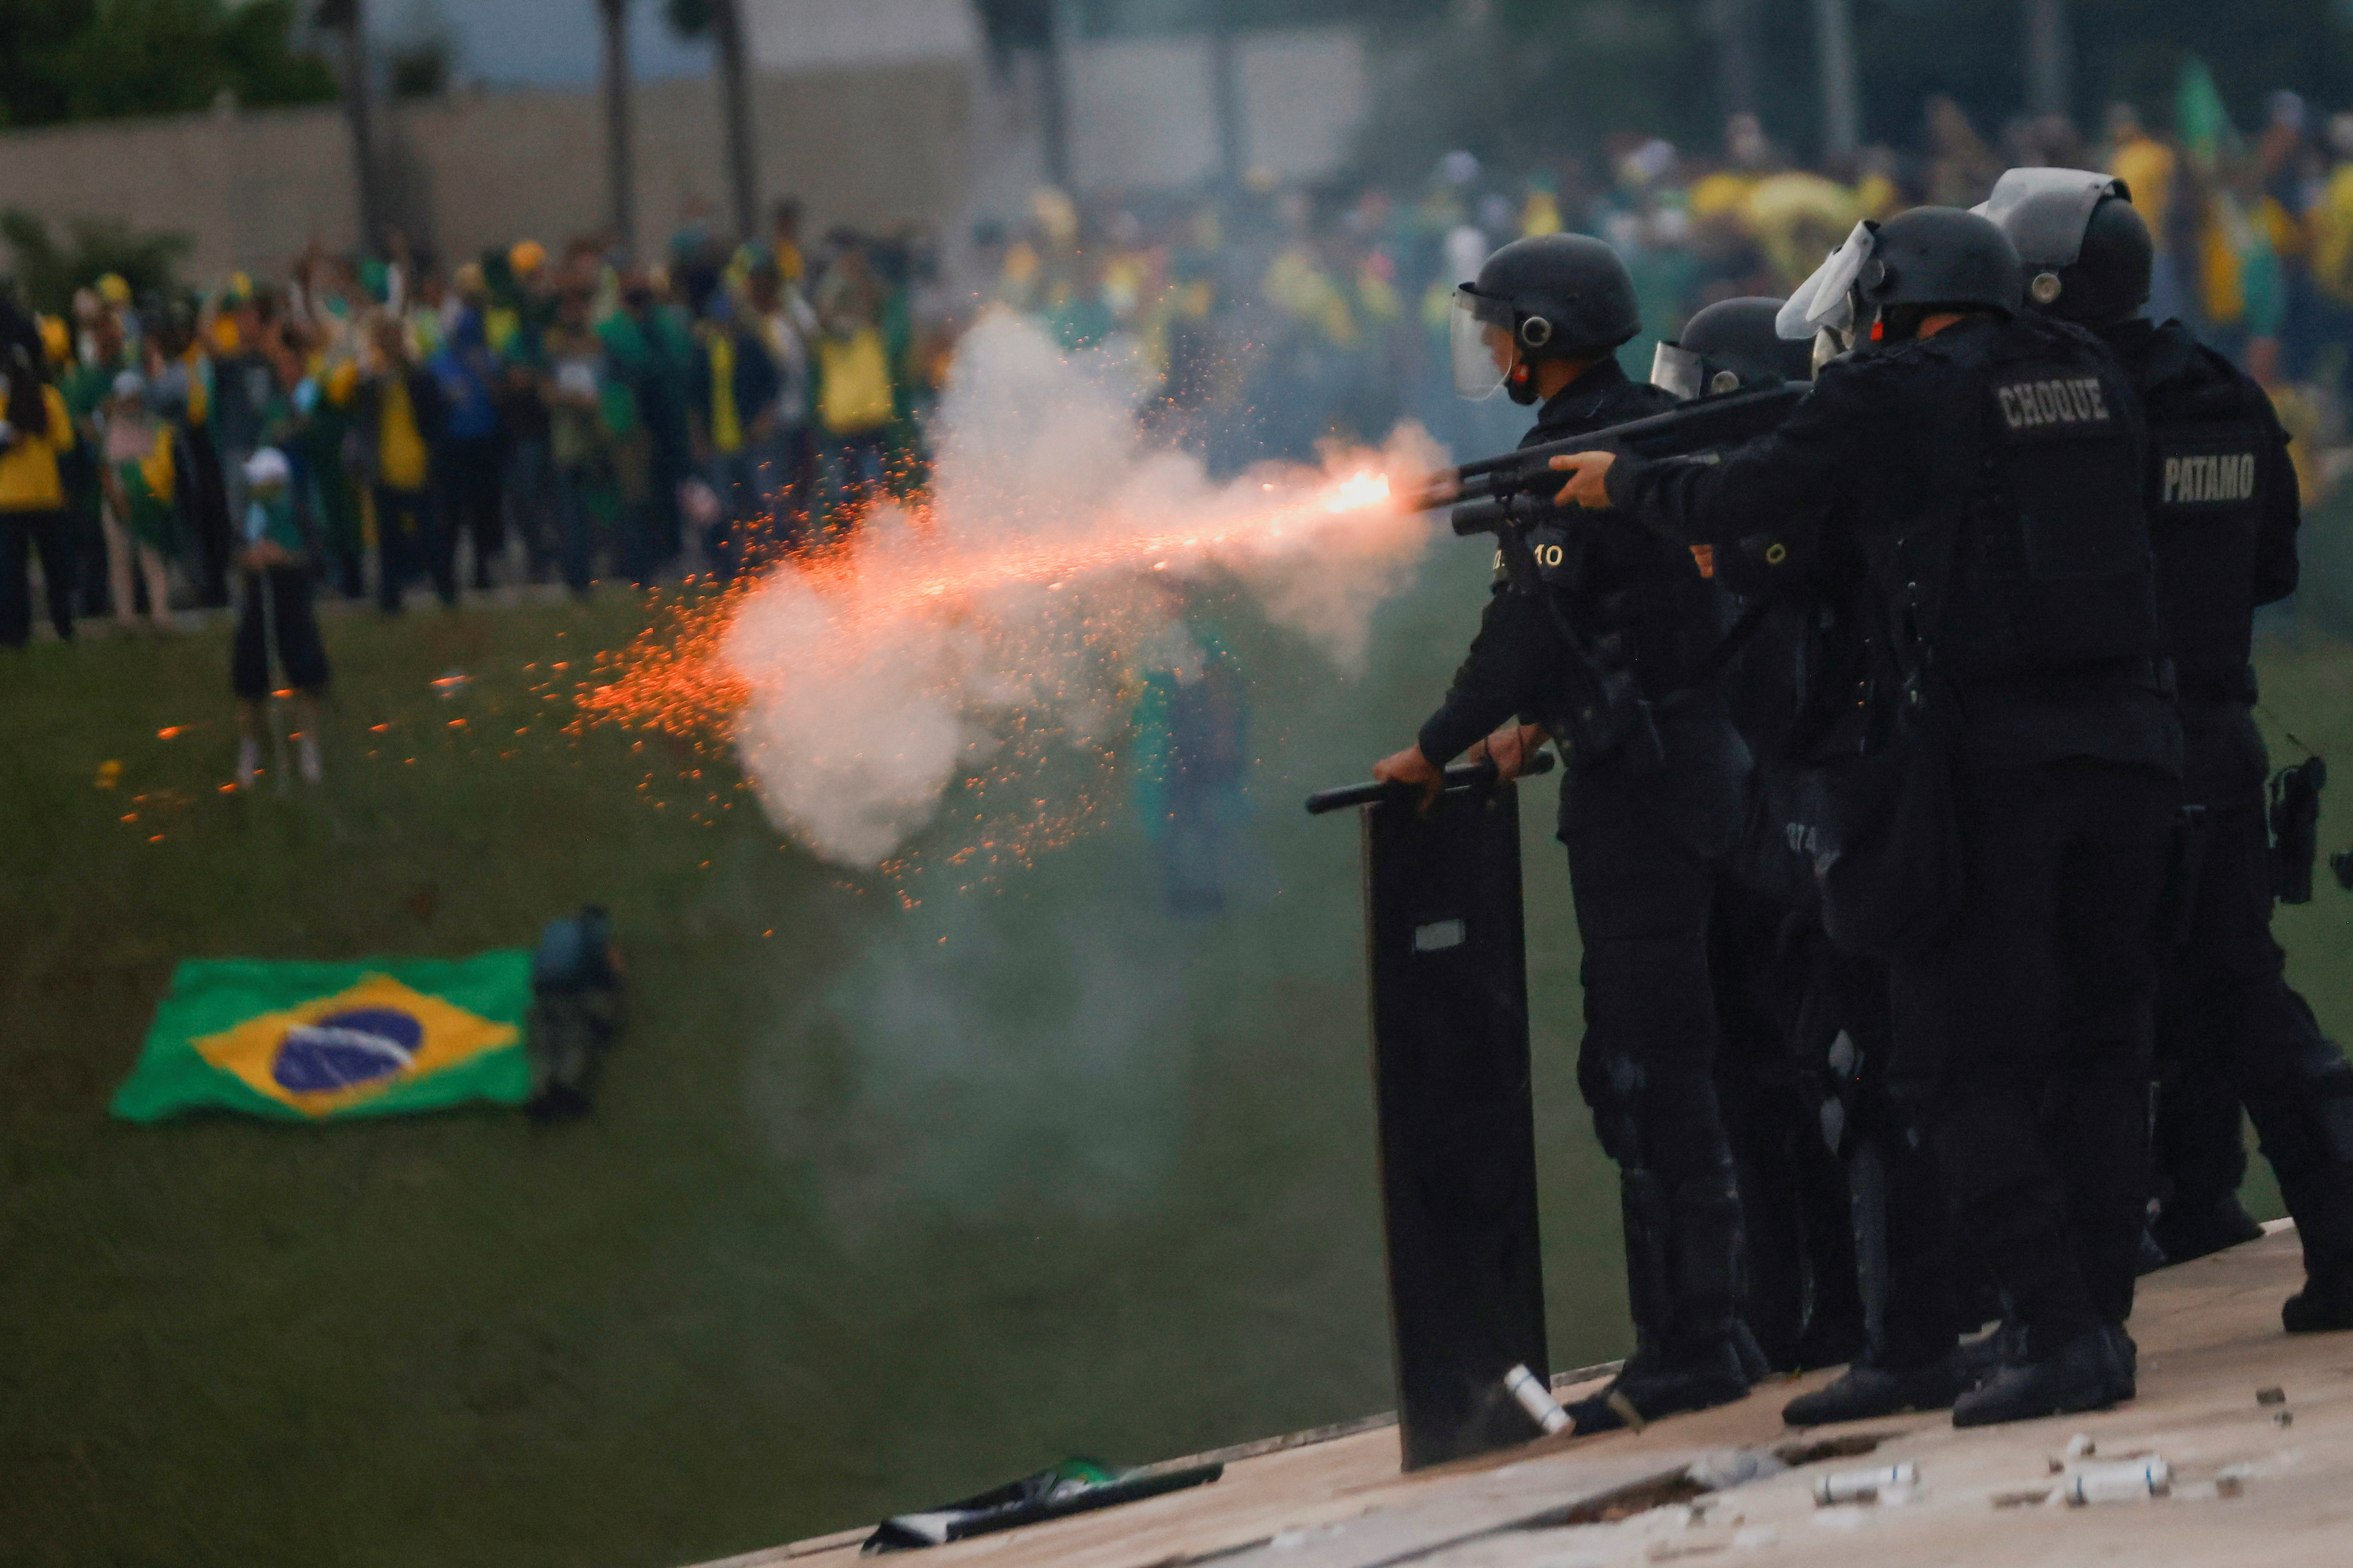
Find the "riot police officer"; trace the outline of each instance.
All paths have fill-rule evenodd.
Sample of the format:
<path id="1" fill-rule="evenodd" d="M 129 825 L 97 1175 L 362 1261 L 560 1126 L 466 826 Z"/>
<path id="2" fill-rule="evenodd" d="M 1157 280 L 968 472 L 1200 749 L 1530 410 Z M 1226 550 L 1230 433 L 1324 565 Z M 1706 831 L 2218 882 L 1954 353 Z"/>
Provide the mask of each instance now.
<path id="1" fill-rule="evenodd" d="M 1582 952 L 1585 1022 L 1577 1074 L 1605 1151 L 1619 1163 L 1636 1352 L 1609 1388 L 1571 1408 L 1578 1432 L 1602 1429 L 1740 1398 L 1759 1369 L 1734 1311 L 1741 1248 L 1738 1199 L 1712 1075 L 1717 1039 L 1706 957 L 1711 891 L 1737 836 L 1746 756 L 1715 692 L 1693 677 L 1717 634 L 1716 596 L 1690 552 L 1620 519 L 1585 520 L 1566 512 L 1527 532 L 1540 581 L 1500 581 L 1447 698 L 1411 746 L 1377 764 L 1375 775 L 1434 790 L 1443 764 L 1481 746 L 1508 773 L 1547 733 L 1568 752 L 1557 832 L 1567 849 Z M 1523 239 L 1500 249 L 1456 296 L 1457 389 L 1473 396 L 1502 384 L 1518 403 L 1541 405 L 1527 444 L 1554 440 L 1664 411 L 1674 399 L 1623 375 L 1611 352 L 1641 330 L 1630 278 L 1616 254 L 1591 237 L 1564 235 Z M 1576 691 L 1609 690 L 1619 711 L 1606 727 L 1569 711 Z"/>
<path id="2" fill-rule="evenodd" d="M 1965 1324 L 1933 1153 L 1907 1139 L 1886 1095 L 1892 1030 L 1885 963 L 1838 948 L 1822 929 L 1809 842 L 1817 813 L 1805 766 L 1825 717 L 1810 695 L 1842 638 L 1838 563 L 1813 520 L 1787 520 L 1711 556 L 1715 580 L 1740 615 L 1730 635 L 1746 639 L 1725 674 L 1734 721 L 1757 760 L 1736 886 L 1718 899 L 1712 957 L 1725 1040 L 1719 1077 L 1741 1189 L 1747 1258 L 1743 1318 L 1777 1369 L 1854 1363 L 1840 1379 L 1786 1405 L 1784 1419 L 1799 1426 L 1882 1416 L 1907 1407 L 1946 1405 L 1966 1386 L 1963 1363 L 1941 1353 Z M 1677 343 L 1661 345 L 1654 382 L 1706 395 L 1811 378 L 1812 344 L 1776 330 L 1785 300 L 1728 300 L 1696 314 Z"/>
<path id="3" fill-rule="evenodd" d="M 2251 1226 L 2234 1195 L 2245 1165 L 2238 1107 L 2244 1101 L 2304 1245 L 2308 1284 L 2283 1310 L 2290 1331 L 2353 1328 L 2353 1070 L 2284 976 L 2284 955 L 2268 931 L 2274 891 L 2265 830 L 2266 752 L 2252 714 L 2257 687 L 2251 661 L 2253 611 L 2295 590 L 2299 500 L 2285 437 L 2262 388 L 2174 321 L 2157 326 L 2140 312 L 2149 295 L 2153 242 L 2122 181 L 2088 171 L 2025 168 L 2005 174 L 1983 209 L 2020 247 L 2035 308 L 2089 328 L 2114 351 L 2141 392 L 2150 438 L 2148 502 L 2161 628 L 2178 682 L 2186 763 L 2179 882 L 2158 995 L 2158 1049 L 2173 1072 L 2160 1102 L 2158 1160 L 2174 1180 L 2156 1235 L 2173 1261 L 2247 1238 Z"/>
<path id="4" fill-rule="evenodd" d="M 1847 962 L 1829 949 L 1812 915 L 1811 864 L 1791 846 L 1799 780 L 1791 743 L 1802 716 L 1797 676 L 1810 656 L 1821 609 L 1807 583 L 1806 551 L 1764 549 L 1707 553 L 1706 565 L 1723 597 L 1724 637 L 1713 654 L 1734 725 L 1756 759 L 1744 828 L 1731 877 L 1718 883 L 1711 910 L 1709 961 L 1719 1025 L 1718 1094 L 1738 1177 L 1746 1251 L 1740 1316 L 1771 1368 L 1789 1372 L 1848 1362 L 1860 1347 L 1864 1325 L 1844 1173 L 1821 1131 L 1834 1037 L 1851 1025 L 1868 1032 L 1836 999 Z M 1781 299 L 1728 299 L 1704 308 L 1655 353 L 1651 381 L 1683 399 L 1726 396 L 1811 379 L 1811 345 L 1777 333 Z"/>
<path id="5" fill-rule="evenodd" d="M 1983 1251 L 2014 1319 L 1999 1370 L 1954 1402 L 1955 1424 L 1972 1426 L 2101 1406 L 2132 1393 L 2135 1358 L 2125 1331 L 2142 1226 L 2151 958 L 2147 942 L 2179 787 L 2179 732 L 2160 673 L 2142 487 L 2146 437 L 2124 373 L 2087 332 L 2025 312 L 2017 251 L 1988 219 L 1955 209 L 1925 207 L 1862 231 L 1852 286 L 1879 341 L 1822 369 L 1809 397 L 1778 429 L 1713 465 L 1639 461 L 1595 452 L 1556 460 L 1573 474 L 1561 500 L 1630 511 L 1676 541 L 1728 545 L 1763 530 L 1818 517 L 1861 558 L 1852 592 L 1869 612 L 1854 683 L 1828 698 L 1852 720 L 1844 742 L 1826 748 L 1826 849 L 1816 857 L 1829 929 L 1849 946 L 1879 947 L 1890 959 L 1894 1025 L 1891 1095 L 1936 1152 L 1953 1215 Z"/>

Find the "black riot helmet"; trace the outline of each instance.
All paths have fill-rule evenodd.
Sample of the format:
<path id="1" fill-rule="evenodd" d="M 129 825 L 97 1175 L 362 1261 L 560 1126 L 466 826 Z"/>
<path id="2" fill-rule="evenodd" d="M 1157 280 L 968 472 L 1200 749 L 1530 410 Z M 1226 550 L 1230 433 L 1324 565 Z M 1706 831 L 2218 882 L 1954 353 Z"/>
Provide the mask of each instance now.
<path id="1" fill-rule="evenodd" d="M 1859 280 L 1862 300 L 1886 317 L 1893 308 L 1907 306 L 1957 310 L 1990 310 L 2007 316 L 2021 309 L 2023 282 L 2019 255 L 2010 239 L 1986 216 L 1956 207 L 1917 206 L 1899 214 L 1875 227 L 1871 252 L 1862 264 Z"/>
<path id="2" fill-rule="evenodd" d="M 1533 403 L 1536 395 L 1529 366 L 1546 359 L 1588 359 L 1609 353 L 1641 330 L 1632 283 L 1624 263 L 1607 244 L 1584 235 L 1558 234 L 1523 238 L 1504 247 L 1487 259 L 1475 281 L 1459 286 L 1454 297 L 1452 336 L 1456 390 L 1465 397 L 1478 399 L 1506 384 L 1514 402 Z"/>
<path id="3" fill-rule="evenodd" d="M 2048 314 L 2085 324 L 2100 324 L 2133 316 L 2150 296 L 2154 246 L 2147 226 L 2132 205 L 2126 182 L 2104 174 L 2080 170 L 2032 168 L 2005 172 L 1979 211 L 2010 237 L 2022 260 L 2029 303 Z"/>
<path id="4" fill-rule="evenodd" d="M 1785 382 L 1810 380 L 1813 363 L 1810 342 L 1784 340 L 1776 331 L 1776 320 L 1784 301 L 1777 299 L 1752 297 L 1724 300 L 1703 309 L 1690 319 L 1678 341 L 1660 342 L 1655 352 L 1651 381 L 1682 399 L 1774 386 Z"/>

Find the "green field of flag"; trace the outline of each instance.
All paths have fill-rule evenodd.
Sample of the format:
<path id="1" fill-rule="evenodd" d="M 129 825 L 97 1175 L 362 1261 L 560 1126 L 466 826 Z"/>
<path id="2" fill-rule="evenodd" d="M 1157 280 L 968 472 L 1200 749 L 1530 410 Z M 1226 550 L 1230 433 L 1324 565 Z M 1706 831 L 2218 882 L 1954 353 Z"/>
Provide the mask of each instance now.
<path id="1" fill-rule="evenodd" d="M 453 960 L 406 958 L 330 963 L 230 959 L 184 961 L 177 966 L 132 1074 L 111 1101 L 113 1116 L 149 1123 L 197 1110 L 224 1110 L 294 1121 L 408 1113 L 474 1102 L 521 1105 L 532 1090 L 524 1027 L 532 996 L 530 952 L 512 949 Z"/>

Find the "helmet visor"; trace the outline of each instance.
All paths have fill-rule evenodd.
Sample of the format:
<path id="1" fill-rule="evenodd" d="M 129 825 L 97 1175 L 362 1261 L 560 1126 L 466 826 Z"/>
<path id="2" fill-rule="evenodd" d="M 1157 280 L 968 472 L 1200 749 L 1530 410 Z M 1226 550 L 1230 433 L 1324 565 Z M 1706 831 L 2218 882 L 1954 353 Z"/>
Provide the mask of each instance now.
<path id="1" fill-rule="evenodd" d="M 1458 395 L 1473 402 L 1487 398 L 1501 387 L 1516 356 L 1510 310 L 1506 302 L 1482 296 L 1466 286 L 1456 289 L 1449 319 L 1453 384 Z"/>
<path id="2" fill-rule="evenodd" d="M 1657 344 L 1650 377 L 1651 383 L 1684 402 L 1702 396 L 1704 390 L 1704 364 L 1701 357 L 1675 342 L 1662 341 Z"/>

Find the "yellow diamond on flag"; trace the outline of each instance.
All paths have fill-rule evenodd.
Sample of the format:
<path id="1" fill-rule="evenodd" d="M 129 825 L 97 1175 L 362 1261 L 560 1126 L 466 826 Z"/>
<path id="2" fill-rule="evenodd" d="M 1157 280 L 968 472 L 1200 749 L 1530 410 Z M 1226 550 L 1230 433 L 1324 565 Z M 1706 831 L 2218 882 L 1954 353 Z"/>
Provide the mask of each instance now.
<path id="1" fill-rule="evenodd" d="M 495 1022 L 381 973 L 368 973 L 342 991 L 283 1010 L 260 1014 L 227 1029 L 189 1042 L 206 1063 L 240 1079 L 257 1091 L 311 1117 L 329 1115 L 398 1086 L 515 1044 L 521 1037 L 515 1025 Z"/>

